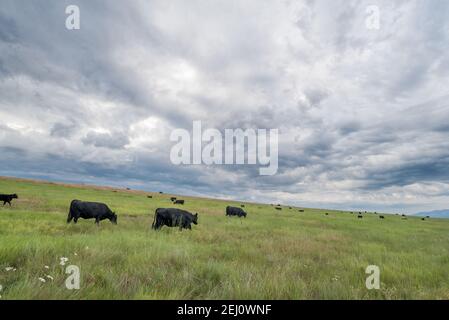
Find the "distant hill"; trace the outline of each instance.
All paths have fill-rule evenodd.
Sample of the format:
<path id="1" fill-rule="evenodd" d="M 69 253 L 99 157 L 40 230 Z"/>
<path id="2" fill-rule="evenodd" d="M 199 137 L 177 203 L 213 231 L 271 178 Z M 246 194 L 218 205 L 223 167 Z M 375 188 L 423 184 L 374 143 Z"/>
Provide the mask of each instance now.
<path id="1" fill-rule="evenodd" d="M 449 209 L 445 209 L 443 210 L 437 210 L 426 212 L 422 212 L 415 214 L 418 216 L 429 216 L 433 218 L 448 218 L 449 220 Z"/>

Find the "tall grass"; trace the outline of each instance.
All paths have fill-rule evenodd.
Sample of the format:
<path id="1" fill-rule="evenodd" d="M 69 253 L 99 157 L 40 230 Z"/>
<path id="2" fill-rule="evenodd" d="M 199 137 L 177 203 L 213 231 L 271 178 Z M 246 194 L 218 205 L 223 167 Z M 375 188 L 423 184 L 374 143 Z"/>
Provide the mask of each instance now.
<path id="1" fill-rule="evenodd" d="M 277 211 L 271 206 L 246 203 L 247 219 L 225 218 L 224 211 L 226 205 L 235 203 L 208 199 L 186 198 L 185 210 L 199 213 L 199 224 L 189 231 L 165 228 L 157 232 L 150 229 L 155 208 L 172 206 L 168 195 L 82 186 L 73 186 L 0 178 L 0 192 L 20 194 L 11 207 L 0 207 L 0 283 L 3 287 L 2 299 L 449 299 L 449 221 L 443 220 L 420 221 L 417 217 L 402 221 L 399 216 L 387 215 L 385 221 L 369 213 L 362 219 L 345 212 L 327 211 L 307 209 L 301 214 L 297 208 Z M 80 220 L 77 225 L 65 223 L 71 199 L 99 201 L 107 203 L 118 215 L 118 225 L 114 226 L 106 220 L 96 227 L 93 220 Z M 59 257 L 68 257 L 68 262 L 81 268 L 81 290 L 68 290 L 65 286 L 65 266 L 60 265 Z M 365 268 L 370 264 L 379 265 L 381 272 L 381 290 L 368 290 L 365 286 Z M 54 277 L 42 283 L 38 277 Z M 6 267 L 12 267 L 17 270 L 5 271 Z"/>

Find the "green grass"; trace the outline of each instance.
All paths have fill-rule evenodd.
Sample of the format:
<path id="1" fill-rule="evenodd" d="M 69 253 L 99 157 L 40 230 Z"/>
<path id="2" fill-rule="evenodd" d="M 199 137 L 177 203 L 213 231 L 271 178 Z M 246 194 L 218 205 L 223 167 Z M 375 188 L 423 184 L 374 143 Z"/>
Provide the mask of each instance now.
<path id="1" fill-rule="evenodd" d="M 386 215 L 385 221 L 372 214 L 366 214 L 363 220 L 348 213 L 327 210 L 307 209 L 302 214 L 297 209 L 277 211 L 271 206 L 246 203 L 247 219 L 225 218 L 225 206 L 234 202 L 186 197 L 185 209 L 199 213 L 199 223 L 190 231 L 166 228 L 156 232 L 150 229 L 154 211 L 157 207 L 170 207 L 169 195 L 83 186 L 75 186 L 0 178 L 0 193 L 19 193 L 19 199 L 13 201 L 12 207 L 0 207 L 0 271 L 1 299 L 449 299 L 449 220 L 422 220 L 410 217 L 406 221 L 395 215 Z M 107 220 L 96 227 L 93 220 L 80 220 L 77 225 L 65 223 L 71 199 L 106 202 L 118 215 L 118 226 L 113 225 Z M 59 265 L 59 257 L 66 257 L 81 269 L 81 290 L 71 290 L 65 288 L 65 267 Z M 381 290 L 367 290 L 365 268 L 370 264 L 379 265 L 381 272 Z M 50 274 L 55 279 L 42 283 L 37 279 Z M 6 267 L 14 267 L 17 271 L 5 271 Z"/>

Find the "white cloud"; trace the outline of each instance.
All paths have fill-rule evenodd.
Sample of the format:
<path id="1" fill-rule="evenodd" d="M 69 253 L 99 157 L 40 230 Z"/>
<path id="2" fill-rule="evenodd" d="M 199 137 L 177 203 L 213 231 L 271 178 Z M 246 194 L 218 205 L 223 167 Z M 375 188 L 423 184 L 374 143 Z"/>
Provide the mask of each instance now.
<path id="1" fill-rule="evenodd" d="M 445 122 L 449 115 L 447 94 L 448 72 L 449 4 L 443 1 L 377 1 L 381 15 L 381 30 L 368 30 L 365 25 L 367 1 L 316 1 L 271 2 L 249 1 L 188 2 L 133 1 L 125 6 L 118 0 L 106 4 L 80 0 L 82 30 L 70 32 L 64 28 L 64 2 L 46 6 L 30 3 L 18 5 L 15 1 L 3 1 L 0 11 L 0 148 L 3 152 L 3 173 L 52 177 L 77 177 L 96 182 L 132 183 L 143 188 L 149 185 L 174 191 L 277 202 L 281 201 L 316 206 L 428 209 L 433 205 L 438 210 L 449 200 L 447 166 L 449 162 L 447 135 L 449 127 Z M 192 120 L 201 120 L 206 126 L 219 128 L 280 128 L 279 173 L 272 177 L 259 177 L 253 167 L 175 167 L 169 163 L 169 132 L 175 128 L 191 128 Z"/>

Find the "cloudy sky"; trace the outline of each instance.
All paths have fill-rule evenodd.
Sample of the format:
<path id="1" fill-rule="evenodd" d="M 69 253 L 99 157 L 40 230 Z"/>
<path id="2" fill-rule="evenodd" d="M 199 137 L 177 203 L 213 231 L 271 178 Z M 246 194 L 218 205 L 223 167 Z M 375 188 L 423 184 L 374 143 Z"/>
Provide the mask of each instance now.
<path id="1" fill-rule="evenodd" d="M 110 185 L 185 194 L 318 207 L 411 212 L 449 208 L 449 2 L 445 0 L 390 0 L 224 1 L 48 1 L 0 0 L 0 175 Z M 258 166 L 175 166 L 170 161 L 170 133 L 177 128 L 191 129 L 193 120 L 200 120 L 207 128 L 279 128 L 279 170 L 275 176 L 258 176 Z M 67 30 L 65 9 L 70 3 L 80 7 L 81 30 Z M 377 5 L 380 13 L 380 29 L 366 26 L 372 15 L 366 11 L 369 5 Z"/>

